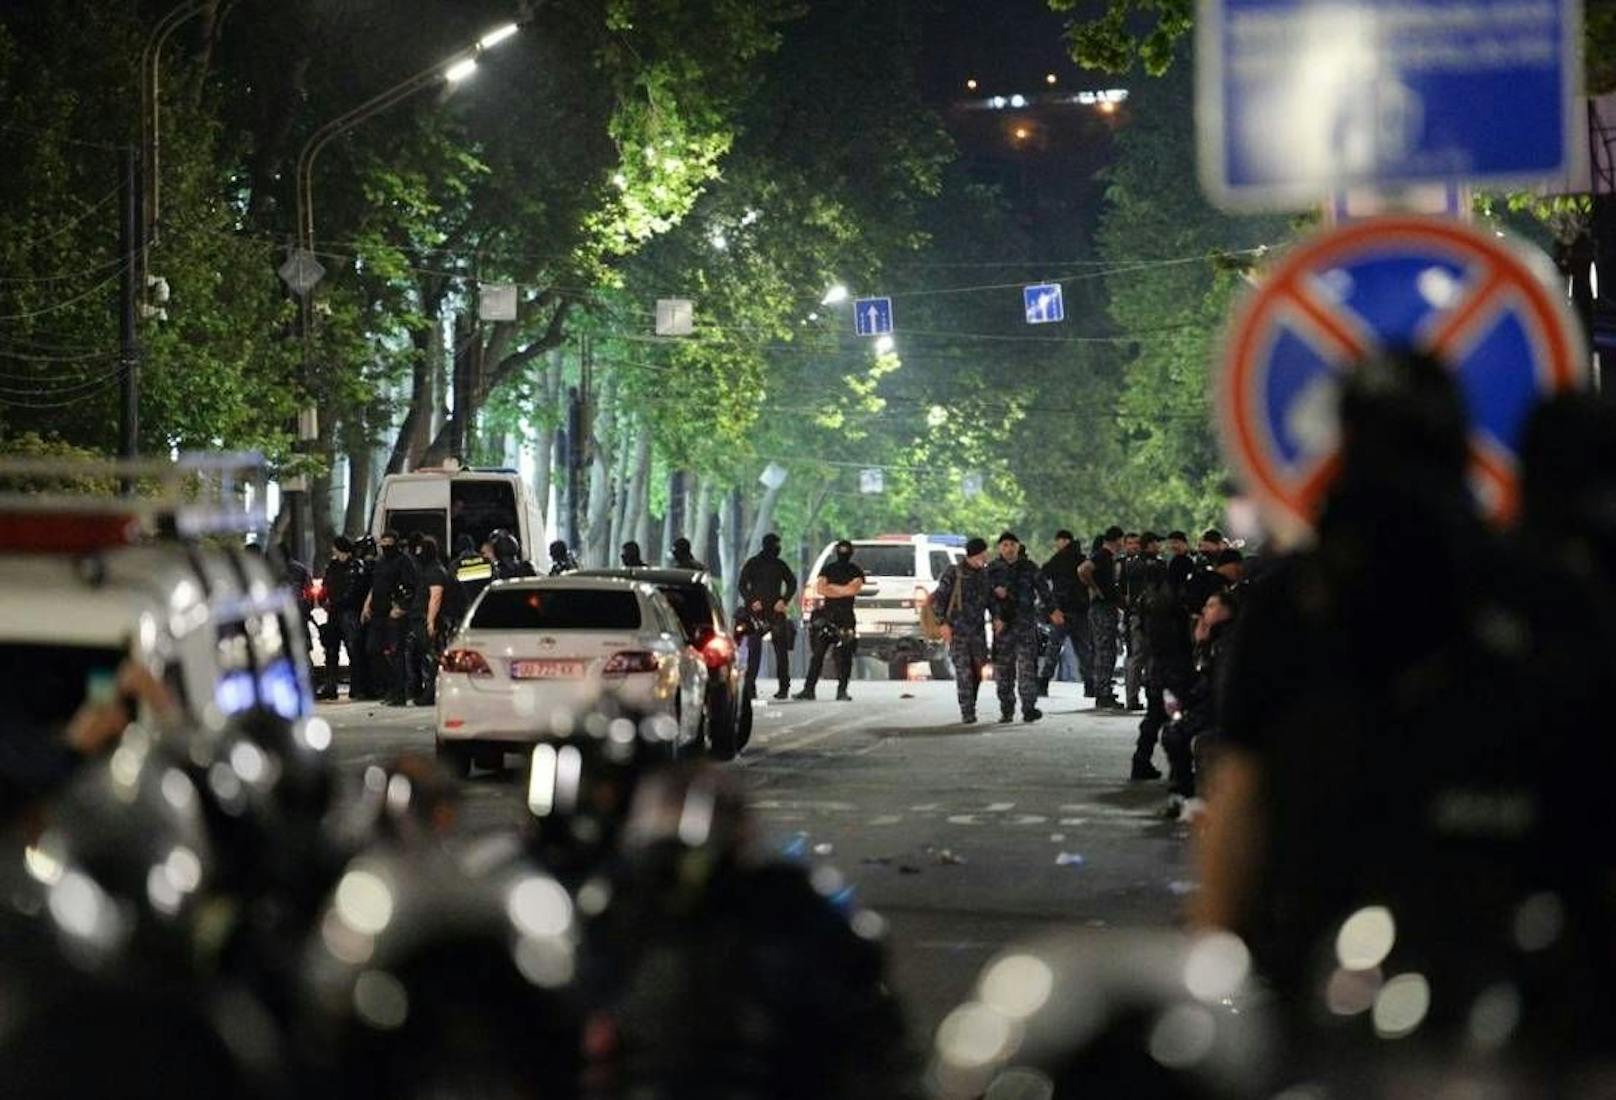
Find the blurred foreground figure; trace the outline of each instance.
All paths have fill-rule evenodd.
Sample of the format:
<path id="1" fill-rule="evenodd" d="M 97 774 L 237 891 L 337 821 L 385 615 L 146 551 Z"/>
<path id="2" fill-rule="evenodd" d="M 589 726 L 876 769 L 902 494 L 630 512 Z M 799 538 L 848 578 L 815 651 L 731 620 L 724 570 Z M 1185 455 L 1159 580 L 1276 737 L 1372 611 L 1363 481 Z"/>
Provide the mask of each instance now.
<path id="1" fill-rule="evenodd" d="M 1241 933 L 1279 998 L 1293 1053 L 1286 1067 L 1345 1090 L 1324 1095 L 1386 1095 L 1393 1059 L 1440 1067 L 1508 1067 L 1533 1079 L 1565 1079 L 1569 1066 L 1612 1050 L 1611 851 L 1585 841 L 1613 773 L 1611 740 L 1599 734 L 1602 693 L 1613 679 L 1612 615 L 1595 588 L 1534 546 L 1530 557 L 1483 527 L 1465 482 L 1467 417 L 1447 371 L 1429 360 L 1410 357 L 1368 363 L 1349 374 L 1341 397 L 1342 471 L 1321 516 L 1315 545 L 1251 587 L 1229 656 L 1219 707 L 1226 751 L 1212 774 L 1199 923 Z M 1528 516 L 1545 512 L 1542 500 L 1527 502 Z"/>
<path id="2" fill-rule="evenodd" d="M 726 771 L 700 764 L 663 768 L 638 784 L 593 940 L 597 949 L 596 1015 L 589 1052 L 592 1062 L 587 1095 L 596 1100 L 901 1100 L 914 1095 L 900 1011 L 884 983 L 883 921 L 853 904 L 851 888 L 831 866 L 810 867 L 758 852 L 742 786 Z"/>
<path id="3" fill-rule="evenodd" d="M 1008 950 L 985 967 L 972 998 L 951 1012 L 938 1029 L 927 1083 L 941 1100 L 1083 1100 L 1088 1097 L 1193 1100 L 1264 1096 L 1273 1053 L 1265 1015 L 1253 1001 L 1250 955 L 1239 938 L 1223 931 L 1193 938 L 1169 932 L 1082 932 L 1052 934 Z"/>

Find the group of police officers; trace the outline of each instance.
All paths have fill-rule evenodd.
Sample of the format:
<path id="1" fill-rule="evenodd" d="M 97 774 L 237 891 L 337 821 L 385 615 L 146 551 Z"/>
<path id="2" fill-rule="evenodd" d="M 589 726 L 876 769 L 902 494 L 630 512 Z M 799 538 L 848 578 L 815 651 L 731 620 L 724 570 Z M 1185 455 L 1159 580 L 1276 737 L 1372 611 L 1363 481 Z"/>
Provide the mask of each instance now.
<path id="1" fill-rule="evenodd" d="M 304 589 L 306 610 L 318 605 L 326 612 L 318 631 L 324 654 L 324 677 L 317 696 L 324 700 L 338 700 L 341 652 L 346 651 L 350 668 L 350 699 L 379 700 L 390 706 L 435 704 L 436 664 L 446 642 L 476 596 L 492 580 L 534 576 L 533 566 L 522 557 L 519 541 L 507 530 L 495 529 L 478 545 L 468 533 L 459 536 L 453 557 L 446 562 L 436 538 L 418 533 L 403 538 L 394 530 L 353 540 L 338 535 L 318 586 Z"/>

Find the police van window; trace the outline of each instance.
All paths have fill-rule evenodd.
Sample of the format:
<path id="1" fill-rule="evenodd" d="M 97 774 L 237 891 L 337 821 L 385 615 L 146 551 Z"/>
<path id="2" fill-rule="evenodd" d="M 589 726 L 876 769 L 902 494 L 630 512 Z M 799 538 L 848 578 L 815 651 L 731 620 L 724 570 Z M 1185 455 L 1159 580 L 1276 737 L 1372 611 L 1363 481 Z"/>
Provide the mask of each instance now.
<path id="1" fill-rule="evenodd" d="M 853 560 L 867 575 L 893 577 L 914 577 L 916 573 L 916 550 L 912 544 L 855 544 Z M 832 556 L 827 563 L 836 559 Z"/>
<path id="2" fill-rule="evenodd" d="M 940 579 L 949 567 L 951 563 L 951 557 L 948 551 L 932 550 L 929 555 L 931 575 L 933 579 Z"/>
<path id="3" fill-rule="evenodd" d="M 440 509 L 388 509 L 386 515 L 386 528 L 397 532 L 402 540 L 414 534 L 433 537 L 443 548 L 445 531 L 444 512 Z"/>
<path id="4" fill-rule="evenodd" d="M 482 630 L 603 630 L 619 631 L 640 629 L 641 623 L 639 600 L 633 592 L 591 589 L 542 588 L 492 589 L 485 592 L 473 618 L 472 628 Z"/>
<path id="5" fill-rule="evenodd" d="M 504 528 L 520 539 L 521 534 L 514 487 L 509 481 L 456 478 L 450 482 L 450 540 L 447 546 L 450 550 L 462 535 L 469 536 L 475 546 L 480 546 L 494 530 Z M 528 554 L 531 548 L 523 546 L 523 554 Z"/>

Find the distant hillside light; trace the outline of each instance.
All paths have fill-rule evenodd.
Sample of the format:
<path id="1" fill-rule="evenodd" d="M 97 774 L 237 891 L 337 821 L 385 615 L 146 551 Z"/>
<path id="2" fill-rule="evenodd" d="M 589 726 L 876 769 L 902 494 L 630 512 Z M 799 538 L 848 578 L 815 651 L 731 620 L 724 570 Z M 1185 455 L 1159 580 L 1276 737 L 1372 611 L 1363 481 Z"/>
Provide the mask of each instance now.
<path id="1" fill-rule="evenodd" d="M 444 72 L 444 79 L 451 84 L 457 84 L 467 79 L 476 71 L 478 63 L 475 58 L 465 58 L 449 66 Z"/>
<path id="2" fill-rule="evenodd" d="M 1058 83 L 1058 79 L 1055 73 L 1048 73 L 1045 78 L 1046 84 L 1053 86 Z"/>
<path id="3" fill-rule="evenodd" d="M 1014 135 L 1017 140 L 1026 140 L 1030 134 L 1026 127 L 1019 127 L 1014 130 Z"/>
<path id="4" fill-rule="evenodd" d="M 1020 94 L 1015 94 L 1010 97 L 1009 102 L 1011 107 L 1019 109 L 1026 106 L 1026 100 L 1024 96 Z"/>
<path id="5" fill-rule="evenodd" d="M 979 86 L 978 81 L 974 78 L 968 78 L 965 83 L 966 88 L 971 91 L 976 91 Z"/>

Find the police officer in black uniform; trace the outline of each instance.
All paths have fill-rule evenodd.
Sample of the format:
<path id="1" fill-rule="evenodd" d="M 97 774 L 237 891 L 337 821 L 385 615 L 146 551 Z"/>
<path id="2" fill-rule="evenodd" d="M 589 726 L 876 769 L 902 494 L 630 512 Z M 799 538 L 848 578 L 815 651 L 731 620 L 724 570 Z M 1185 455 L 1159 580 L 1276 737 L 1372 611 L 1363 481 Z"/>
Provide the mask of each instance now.
<path id="1" fill-rule="evenodd" d="M 706 572 L 707 568 L 706 564 L 693 557 L 690 540 L 686 538 L 680 537 L 675 539 L 672 545 L 671 557 L 672 565 L 676 568 Z"/>
<path id="2" fill-rule="evenodd" d="M 404 670 L 405 683 L 414 703 L 421 706 L 434 706 L 437 661 L 444 639 L 445 609 L 448 603 L 448 588 L 451 580 L 440 559 L 440 552 L 435 538 L 422 538 L 416 558 L 417 580 L 409 607 Z"/>
<path id="3" fill-rule="evenodd" d="M 564 573 L 577 570 L 578 566 L 566 542 L 561 540 L 556 540 L 551 543 L 548 549 L 551 566 L 549 572 L 549 576 L 558 576 Z M 495 551 L 499 550 L 496 544 Z"/>
<path id="4" fill-rule="evenodd" d="M 837 653 L 838 701 L 851 701 L 848 689 L 857 645 L 855 601 L 865 582 L 865 572 L 853 562 L 854 546 L 844 538 L 836 544 L 834 558 L 823 567 L 816 581 L 816 592 L 823 601 L 815 612 L 809 627 L 812 639 L 812 654 L 805 687 L 794 696 L 800 700 L 813 700 L 827 653 L 834 647 Z"/>
<path id="5" fill-rule="evenodd" d="M 637 541 L 629 541 L 622 544 L 620 558 L 624 568 L 647 568 L 647 563 L 643 560 L 641 547 Z"/>
<path id="6" fill-rule="evenodd" d="M 1084 651 L 1078 626 L 1080 616 L 1086 623 L 1086 593 L 1078 578 L 1078 569 L 1084 558 L 1072 532 L 1063 529 L 1057 532 L 1055 538 L 1056 551 L 1041 569 L 1054 595 L 1054 606 L 1062 612 L 1064 623 L 1050 627 L 1049 644 L 1039 676 L 1039 696 L 1044 697 L 1049 694 L 1049 686 L 1059 669 L 1065 644 L 1070 640 L 1076 653 L 1080 675 L 1087 682 L 1089 678 L 1088 665 Z"/>
<path id="7" fill-rule="evenodd" d="M 773 698 L 784 701 L 789 695 L 791 650 L 795 639 L 788 614 L 790 602 L 797 590 L 798 582 L 794 573 L 780 556 L 781 540 L 777 534 L 769 533 L 763 538 L 760 553 L 747 560 L 741 570 L 738 587 L 750 625 L 746 633 L 747 667 L 745 685 L 747 698 L 755 698 L 756 682 L 761 666 L 761 643 L 764 632 L 771 635 L 778 679 L 778 690 Z"/>
<path id="8" fill-rule="evenodd" d="M 361 612 L 361 620 L 370 625 L 367 647 L 372 673 L 372 685 L 388 705 L 405 705 L 408 684 L 401 674 L 409 605 L 413 597 L 415 584 L 415 566 L 411 558 L 404 553 L 396 530 L 386 530 L 378 541 L 381 556 L 372 574 L 371 588 Z"/>
<path id="9" fill-rule="evenodd" d="M 359 643 L 359 620 L 365 594 L 361 584 L 362 578 L 353 553 L 353 543 L 343 535 L 333 539 L 332 555 L 323 574 L 320 601 L 327 613 L 325 624 L 319 630 L 325 657 L 325 682 L 318 695 L 323 700 L 336 700 L 339 696 L 339 662 L 341 648 L 346 647 L 351 673 L 355 678 L 365 658 Z"/>

